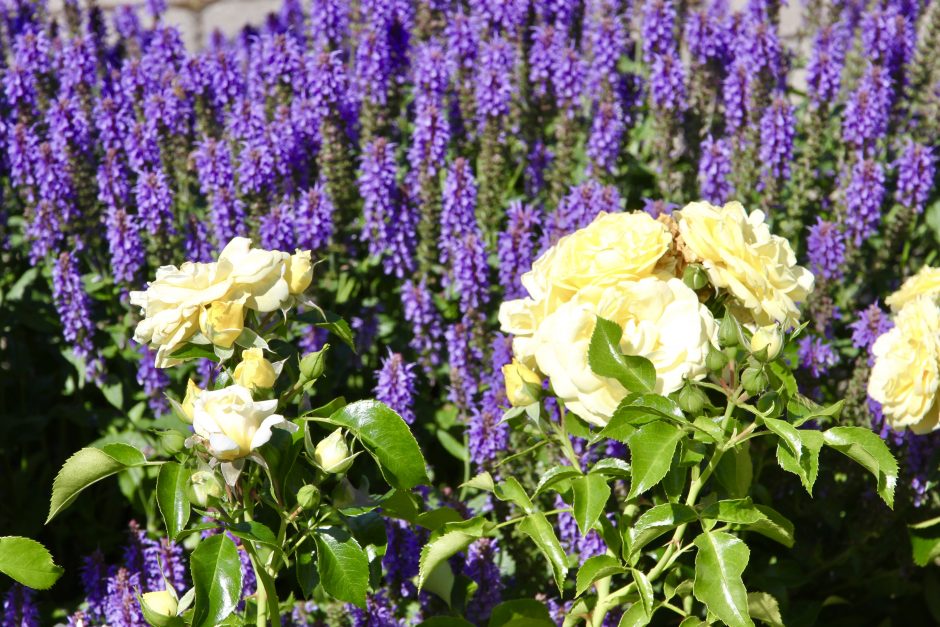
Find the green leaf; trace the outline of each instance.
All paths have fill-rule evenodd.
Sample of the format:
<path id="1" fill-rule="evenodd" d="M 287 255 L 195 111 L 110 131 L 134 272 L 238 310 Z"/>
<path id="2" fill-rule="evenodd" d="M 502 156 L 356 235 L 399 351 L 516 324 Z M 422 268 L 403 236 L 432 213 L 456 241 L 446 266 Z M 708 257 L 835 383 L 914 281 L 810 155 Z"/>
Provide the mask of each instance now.
<path id="1" fill-rule="evenodd" d="M 784 516 L 769 506 L 758 504 L 755 507 L 764 515 L 764 519 L 758 521 L 748 526 L 748 529 L 765 536 L 791 549 L 795 543 L 794 532 L 794 526 L 792 522 Z"/>
<path id="2" fill-rule="evenodd" d="M 354 604 L 361 608 L 366 608 L 366 594 L 369 582 L 369 559 L 366 553 L 357 542 L 346 530 L 336 527 L 332 527 L 318 530 L 315 536 L 317 551 L 317 561 L 320 580 L 324 590 L 330 595 L 339 600 Z"/>
<path id="3" fill-rule="evenodd" d="M 655 394 L 630 395 L 620 403 L 606 426 L 599 433 L 597 438 L 611 438 L 625 443 L 631 434 L 635 432 L 636 428 L 659 419 L 665 419 L 672 422 L 686 423 L 684 414 L 675 402 L 665 397 Z"/>
<path id="4" fill-rule="evenodd" d="M 167 462 L 161 466 L 157 477 L 156 494 L 156 499 L 165 523 L 168 536 L 175 540 L 187 524 L 190 516 L 190 504 L 186 491 L 190 473 L 179 464 L 175 462 Z"/>
<path id="5" fill-rule="evenodd" d="M 46 548 L 38 542 L 28 538 L 16 536 L 0 537 L 0 571 L 21 584 L 30 588 L 41 590 L 49 589 L 63 574 L 64 569 L 54 563 L 52 556 Z"/>
<path id="6" fill-rule="evenodd" d="M 540 602 L 533 599 L 518 599 L 504 602 L 496 606 L 491 613 L 488 627 L 554 627 L 555 623 L 551 618 L 547 608 Z"/>
<path id="7" fill-rule="evenodd" d="M 802 439 L 797 429 L 787 422 L 782 420 L 770 418 L 765 418 L 764 423 L 767 428 L 779 437 L 781 442 L 786 446 L 795 458 L 799 460 L 801 458 L 803 451 Z"/>
<path id="8" fill-rule="evenodd" d="M 436 429 L 436 435 L 438 440 L 445 450 L 458 460 L 465 462 L 469 462 L 469 453 L 466 446 L 447 431 L 443 429 Z"/>
<path id="9" fill-rule="evenodd" d="M 822 406 L 807 398 L 799 395 L 797 395 L 789 400 L 787 408 L 792 423 L 797 427 L 810 420 L 817 420 L 820 418 L 826 418 L 833 419 L 838 418 L 844 405 L 844 400 L 840 400 L 828 406 Z"/>
<path id="10" fill-rule="evenodd" d="M 214 362 L 220 362 L 219 358 L 216 354 L 211 345 L 202 345 L 189 342 L 183 345 L 172 353 L 169 357 L 184 361 L 189 359 L 202 358 L 208 359 Z"/>
<path id="11" fill-rule="evenodd" d="M 81 491 L 100 480 L 131 467 L 145 465 L 146 460 L 142 453 L 130 445 L 115 443 L 101 448 L 83 448 L 67 459 L 54 480 L 49 513 L 46 520 L 47 524 L 74 501 Z"/>
<path id="12" fill-rule="evenodd" d="M 237 537 L 258 544 L 262 544 L 280 550 L 280 546 L 274 533 L 269 527 L 257 521 L 245 521 L 227 527 L 227 530 Z"/>
<path id="13" fill-rule="evenodd" d="M 720 521 L 741 526 L 749 530 L 766 536 L 790 548 L 794 545 L 794 526 L 788 519 L 774 509 L 764 505 L 755 505 L 750 498 L 717 501 L 704 509 L 701 515 L 703 519 Z"/>
<path id="14" fill-rule="evenodd" d="M 889 507 L 893 509 L 894 493 L 898 477 L 898 464 L 883 440 L 869 429 L 863 427 L 845 426 L 831 428 L 823 433 L 825 444 L 851 458 L 872 473 L 877 479 L 877 492 Z"/>
<path id="15" fill-rule="evenodd" d="M 495 494 L 500 500 L 515 503 L 527 513 L 531 512 L 533 508 L 532 502 L 522 486 L 514 477 L 510 476 L 505 480 L 495 486 Z"/>
<path id="16" fill-rule="evenodd" d="M 581 471 L 571 466 L 559 465 L 551 468 L 541 476 L 533 496 L 537 496 L 553 486 L 568 479 L 581 475 Z"/>
<path id="17" fill-rule="evenodd" d="M 753 476 L 753 467 L 749 449 L 749 443 L 745 442 L 726 452 L 722 457 L 716 469 L 715 476 L 731 497 L 736 498 L 747 496 L 750 489 Z"/>
<path id="18" fill-rule="evenodd" d="M 808 430 L 797 430 L 802 444 L 802 453 L 799 459 L 795 458 L 790 448 L 781 443 L 777 448 L 777 460 L 781 468 L 798 476 L 805 488 L 811 496 L 813 487 L 818 474 L 819 462 L 819 453 L 824 443 L 824 437 L 820 431 Z"/>
<path id="19" fill-rule="evenodd" d="M 642 603 L 638 602 L 632 604 L 628 610 L 623 614 L 618 624 L 618 627 L 644 627 L 649 624 L 651 617 L 646 611 Z"/>
<path id="20" fill-rule="evenodd" d="M 296 553 L 295 564 L 296 578 L 302 594 L 304 598 L 308 599 L 312 597 L 314 590 L 319 583 L 319 577 L 315 561 L 315 553 L 309 550 L 304 550 Z"/>
<path id="21" fill-rule="evenodd" d="M 669 423 L 662 421 L 657 421 L 642 426 L 628 438 L 627 444 L 631 453 L 631 486 L 627 499 L 631 499 L 653 487 L 660 482 L 669 470 L 677 444 L 683 435 L 683 430 Z"/>
<path id="22" fill-rule="evenodd" d="M 611 494 L 611 490 L 605 477 L 599 474 L 591 474 L 570 480 L 573 492 L 573 514 L 583 536 L 587 534 L 601 515 Z"/>
<path id="23" fill-rule="evenodd" d="M 698 550 L 695 560 L 695 576 L 693 590 L 695 597 L 706 606 L 708 610 L 731 627 L 752 627 L 753 623 L 749 617 L 747 593 L 741 576 L 747 565 L 750 552 L 748 548 L 742 541 L 727 533 L 706 531 L 695 538 L 694 543 Z"/>
<path id="24" fill-rule="evenodd" d="M 398 414 L 384 404 L 373 400 L 354 402 L 342 408 L 327 418 L 312 418 L 317 420 L 346 428 L 357 438 L 376 460 L 385 478 L 392 487 L 402 490 L 409 490 L 415 486 L 428 483 L 426 463 L 419 447 L 408 426 Z"/>
<path id="25" fill-rule="evenodd" d="M 618 458 L 603 458 L 596 463 L 590 470 L 590 474 L 599 474 L 614 477 L 629 477 L 631 470 L 630 464 L 623 460 Z"/>
<path id="26" fill-rule="evenodd" d="M 241 565 L 236 544 L 223 533 L 202 540 L 190 556 L 190 566 L 195 592 L 195 602 L 192 623 L 193 627 L 212 627 L 222 621 L 234 610 L 240 599 L 242 588 L 242 578 Z"/>
<path id="27" fill-rule="evenodd" d="M 634 568 L 632 571 L 633 578 L 640 598 L 640 603 L 648 621 L 651 617 L 654 610 L 654 594 L 652 586 L 650 582 L 642 571 Z"/>
<path id="28" fill-rule="evenodd" d="M 931 562 L 940 555 L 940 517 L 908 526 L 908 532 L 912 547 L 912 554 L 914 562 L 919 566 L 925 566 Z"/>
<path id="29" fill-rule="evenodd" d="M 457 553 L 464 550 L 475 540 L 482 537 L 494 526 L 480 515 L 469 520 L 445 524 L 437 531 L 433 533 L 427 544 L 422 548 L 419 560 L 418 587 L 420 590 L 435 567 Z"/>
<path id="30" fill-rule="evenodd" d="M 630 548 L 632 552 L 637 552 L 654 539 L 683 524 L 687 524 L 696 520 L 698 516 L 695 510 L 691 507 L 683 504 L 673 503 L 667 503 L 653 507 L 642 514 L 635 522 L 630 532 L 631 536 Z"/>
<path id="31" fill-rule="evenodd" d="M 749 592 L 747 596 L 749 614 L 751 618 L 756 619 L 772 627 L 784 627 L 783 619 L 780 612 L 779 605 L 775 597 L 765 592 Z"/>
<path id="32" fill-rule="evenodd" d="M 460 488 L 469 487 L 489 492 L 493 492 L 495 489 L 494 481 L 490 473 L 486 471 L 482 471 L 465 483 L 461 484 Z"/>
<path id="33" fill-rule="evenodd" d="M 566 556 L 556 536 L 551 524 L 542 512 L 535 512 L 530 514 L 518 524 L 518 529 L 530 537 L 549 562 L 551 566 L 556 584 L 560 592 L 562 591 L 567 570 Z"/>
<path id="34" fill-rule="evenodd" d="M 581 596 L 595 582 L 601 579 L 612 575 L 626 572 L 626 569 L 619 560 L 610 555 L 597 555 L 589 558 L 582 564 L 578 571 L 576 579 L 576 596 Z"/>
<path id="35" fill-rule="evenodd" d="M 644 357 L 623 355 L 620 348 L 622 329 L 614 322 L 598 317 L 589 345 L 588 359 L 591 369 L 598 375 L 616 379 L 628 392 L 649 393 L 654 391 L 656 375 L 653 363 Z"/>

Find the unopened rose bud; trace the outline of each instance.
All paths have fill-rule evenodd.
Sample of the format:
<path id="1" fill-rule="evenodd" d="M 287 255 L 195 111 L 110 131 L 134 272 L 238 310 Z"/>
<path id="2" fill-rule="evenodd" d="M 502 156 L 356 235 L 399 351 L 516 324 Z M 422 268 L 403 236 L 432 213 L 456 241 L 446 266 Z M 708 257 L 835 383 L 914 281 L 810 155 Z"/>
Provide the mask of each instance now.
<path id="1" fill-rule="evenodd" d="M 732 318 L 730 314 L 726 314 L 722 320 L 719 329 L 719 341 L 723 347 L 734 347 L 738 345 L 740 340 L 736 321 Z"/>
<path id="2" fill-rule="evenodd" d="M 319 351 L 309 353 L 302 358 L 300 362 L 300 371 L 305 380 L 310 381 L 317 379 L 322 375 L 325 369 L 325 358 L 329 348 L 329 344 L 325 344 Z"/>
<path id="3" fill-rule="evenodd" d="M 678 394 L 677 401 L 678 405 L 683 411 L 692 415 L 698 415 L 702 410 L 707 400 L 707 398 L 699 387 L 686 383 L 680 390 Z"/>
<path id="4" fill-rule="evenodd" d="M 194 405 L 199 395 L 203 390 L 191 379 L 189 379 L 187 385 L 187 390 L 184 399 L 180 405 L 183 415 L 180 417 L 188 423 L 192 425 L 194 412 Z"/>
<path id="5" fill-rule="evenodd" d="M 320 502 L 321 496 L 319 489 L 315 486 L 311 485 L 303 485 L 297 493 L 297 499 L 298 505 L 306 511 L 315 510 L 318 506 Z"/>
<path id="6" fill-rule="evenodd" d="M 312 281 L 313 273 L 313 265 L 311 259 L 311 253 L 308 249 L 307 251 L 298 251 L 290 257 L 287 263 L 285 276 L 291 295 L 297 295 L 301 294 L 308 288 Z"/>
<path id="7" fill-rule="evenodd" d="M 159 591 L 148 592 L 141 595 L 141 602 L 149 613 L 157 616 L 166 617 L 171 617 L 176 616 L 178 605 L 178 600 L 174 594 L 168 590 L 161 590 Z"/>
<path id="8" fill-rule="evenodd" d="M 224 493 L 224 485 L 216 473 L 210 470 L 200 470 L 192 474 L 189 481 L 187 497 L 188 495 L 190 501 L 200 507 L 206 507 L 214 500 L 220 498 Z"/>
<path id="9" fill-rule="evenodd" d="M 180 433 L 176 431 L 165 431 L 160 436 L 161 443 L 165 452 L 171 455 L 182 451 L 185 445 L 185 437 Z"/>
<path id="10" fill-rule="evenodd" d="M 753 396 L 759 394 L 767 385 L 769 381 L 768 377 L 762 368 L 752 367 L 747 367 L 742 374 L 741 381 L 744 388 L 747 393 Z"/>
<path id="11" fill-rule="evenodd" d="M 511 405 L 515 407 L 526 406 L 538 402 L 542 394 L 542 381 L 538 374 L 514 358 L 512 363 L 503 366 L 502 371 L 504 378 L 507 397 Z"/>
<path id="12" fill-rule="evenodd" d="M 349 448 L 345 441 L 342 428 L 336 430 L 317 444 L 314 453 L 314 458 L 317 465 L 326 472 L 334 474 L 344 472 L 352 465 L 354 456 L 351 456 Z"/>
<path id="13" fill-rule="evenodd" d="M 761 361 L 766 362 L 773 361 L 780 353 L 783 343 L 783 335 L 779 328 L 775 325 L 769 325 L 757 329 L 752 336 L 750 343 L 750 349 L 755 358 Z"/>
<path id="14" fill-rule="evenodd" d="M 691 264 L 684 269 L 683 276 L 683 282 L 689 287 L 694 290 L 698 290 L 704 288 L 708 283 L 708 277 L 707 273 L 701 265 L 695 264 Z"/>
<path id="15" fill-rule="evenodd" d="M 724 369 L 728 362 L 728 359 L 724 352 L 711 346 L 706 357 L 706 367 L 711 371 L 718 372 Z"/>
<path id="16" fill-rule="evenodd" d="M 251 348 L 242 352 L 242 360 L 236 367 L 233 374 L 235 382 L 251 390 L 272 388 L 278 376 L 273 365 L 263 355 L 262 348 Z"/>
<path id="17" fill-rule="evenodd" d="M 236 301 L 215 301 L 207 308 L 203 308 L 200 314 L 199 321 L 200 332 L 213 344 L 222 348 L 230 348 L 242 332 L 244 327 L 244 300 Z"/>

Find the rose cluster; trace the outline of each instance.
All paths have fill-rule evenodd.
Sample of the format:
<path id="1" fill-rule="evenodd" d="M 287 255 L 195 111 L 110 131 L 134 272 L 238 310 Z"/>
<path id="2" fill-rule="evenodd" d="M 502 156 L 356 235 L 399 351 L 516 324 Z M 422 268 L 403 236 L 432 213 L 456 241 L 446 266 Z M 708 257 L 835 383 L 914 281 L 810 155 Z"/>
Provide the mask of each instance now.
<path id="1" fill-rule="evenodd" d="M 798 264 L 787 240 L 771 234 L 761 211 L 746 212 L 740 203 L 731 202 L 721 207 L 698 201 L 656 220 L 643 212 L 601 214 L 587 226 L 563 238 L 541 255 L 521 280 L 529 296 L 504 302 L 498 314 L 503 331 L 514 335 L 513 350 L 516 362 L 505 370 L 510 401 L 533 398 L 522 393 L 538 381 L 538 373 L 547 377 L 554 392 L 567 408 L 589 422 L 604 426 L 628 391 L 616 380 L 595 374 L 588 362 L 589 345 L 598 317 L 615 322 L 623 331 L 619 346 L 624 354 L 645 357 L 656 369 L 655 393 L 666 395 L 678 391 L 686 381 L 701 380 L 707 372 L 706 359 L 710 350 L 718 347 L 718 326 L 711 310 L 705 304 L 710 294 L 695 290 L 682 280 L 690 263 L 702 267 L 730 314 L 759 337 L 773 335 L 767 329 L 789 330 L 799 321 L 798 305 L 813 289 L 813 275 Z"/>

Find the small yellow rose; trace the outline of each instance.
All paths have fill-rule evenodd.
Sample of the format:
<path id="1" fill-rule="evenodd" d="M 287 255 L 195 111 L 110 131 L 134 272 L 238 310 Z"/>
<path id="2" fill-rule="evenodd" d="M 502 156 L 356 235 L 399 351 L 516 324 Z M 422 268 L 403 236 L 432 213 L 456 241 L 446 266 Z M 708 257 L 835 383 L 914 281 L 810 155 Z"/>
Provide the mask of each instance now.
<path id="1" fill-rule="evenodd" d="M 278 375 L 274 367 L 264 356 L 261 348 L 246 349 L 242 354 L 242 360 L 234 370 L 233 377 L 236 383 L 251 390 L 268 388 L 272 388 Z"/>
<path id="2" fill-rule="evenodd" d="M 242 332 L 244 328 L 244 298 L 236 301 L 215 301 L 201 311 L 199 319 L 200 332 L 215 345 L 224 348 L 230 348 Z"/>
<path id="3" fill-rule="evenodd" d="M 914 433 L 923 434 L 940 428 L 940 309 L 931 297 L 923 295 L 907 303 L 900 311 L 895 320 L 896 326 L 879 337 L 872 348 L 874 362 L 868 384 L 868 395 L 881 404 L 885 420 L 894 429 L 910 428 Z"/>
<path id="4" fill-rule="evenodd" d="M 189 379 L 187 385 L 187 390 L 184 398 L 180 406 L 182 410 L 183 416 L 182 416 L 188 423 L 192 424 L 193 420 L 194 404 L 199 395 L 203 390 L 197 386 L 195 382 L 191 379 Z"/>
<path id="5" fill-rule="evenodd" d="M 769 325 L 757 329 L 752 336 L 750 344 L 751 353 L 760 359 L 766 361 L 772 361 L 778 356 L 782 348 L 783 342 L 783 335 L 778 326 L 774 325 Z"/>
<path id="6" fill-rule="evenodd" d="M 894 312 L 898 312 L 908 303 L 920 296 L 925 295 L 935 298 L 940 294 L 940 268 L 935 268 L 925 265 L 921 270 L 904 282 L 899 290 L 887 298 L 885 302 Z"/>
<path id="7" fill-rule="evenodd" d="M 515 407 L 527 406 L 538 401 L 541 395 L 541 378 L 529 368 L 514 358 L 512 362 L 503 366 L 502 371 L 504 378 L 507 397 L 511 405 Z"/>
<path id="8" fill-rule="evenodd" d="M 202 392 L 195 402 L 193 428 L 195 433 L 205 440 L 209 453 L 223 462 L 229 462 L 249 455 L 253 451 L 268 442 L 272 436 L 272 428 L 277 427 L 293 432 L 298 426 L 275 413 L 279 400 L 254 401 L 248 388 L 236 384 L 222 389 Z"/>
<path id="9" fill-rule="evenodd" d="M 310 251 L 298 251 L 291 256 L 287 263 L 285 278 L 288 284 L 291 295 L 300 295 L 310 286 L 313 276 L 313 265 Z"/>
<path id="10" fill-rule="evenodd" d="M 145 593 L 141 595 L 141 599 L 149 611 L 160 616 L 164 616 L 169 617 L 176 616 L 178 607 L 178 600 L 175 595 L 168 590 L 159 590 Z"/>
<path id="11" fill-rule="evenodd" d="M 340 427 L 318 443 L 314 452 L 314 459 L 317 465 L 327 473 L 342 473 L 352 465 L 355 455 L 350 455 L 350 450 L 345 441 L 343 432 Z"/>

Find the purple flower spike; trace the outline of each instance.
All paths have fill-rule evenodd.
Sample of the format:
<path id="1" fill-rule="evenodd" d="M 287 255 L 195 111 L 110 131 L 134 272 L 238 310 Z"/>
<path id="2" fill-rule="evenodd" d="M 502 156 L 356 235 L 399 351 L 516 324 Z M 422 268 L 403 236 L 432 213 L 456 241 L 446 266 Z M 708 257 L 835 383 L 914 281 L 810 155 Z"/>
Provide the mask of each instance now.
<path id="1" fill-rule="evenodd" d="M 881 207 L 885 194 L 883 165 L 872 159 L 858 161 L 853 168 L 848 186 L 845 192 L 846 216 L 845 221 L 846 235 L 855 246 L 859 246 L 870 236 L 876 232 L 881 219 Z"/>
<path id="2" fill-rule="evenodd" d="M 507 227 L 498 237 L 499 281 L 504 290 L 504 299 L 511 299 L 525 297 L 525 291 L 521 284 L 521 276 L 529 270 L 534 259 L 537 239 L 535 229 L 541 217 L 540 212 L 530 205 L 526 205 L 519 201 L 512 201 L 507 211 Z"/>
<path id="3" fill-rule="evenodd" d="M 896 164 L 898 169 L 898 178 L 896 198 L 902 206 L 912 209 L 918 214 L 922 212 L 933 186 L 936 173 L 936 160 L 931 147 L 916 143 L 909 140 L 903 153 Z"/>
<path id="4" fill-rule="evenodd" d="M 722 204 L 731 198 L 733 188 L 729 180 L 732 170 L 732 153 L 730 142 L 726 139 L 720 138 L 716 140 L 710 134 L 701 144 L 701 157 L 698 168 L 698 179 L 701 197 L 715 204 Z"/>
<path id="5" fill-rule="evenodd" d="M 376 399 L 386 404 L 395 411 L 409 424 L 415 423 L 414 402 L 416 375 L 414 371 L 414 364 L 406 363 L 401 354 L 389 352 L 388 356 L 382 360 L 382 366 L 378 374 L 377 383 L 374 391 Z"/>
<path id="6" fill-rule="evenodd" d="M 789 164 L 792 158 L 793 148 L 793 140 L 795 135 L 796 123 L 793 107 L 786 100 L 782 94 L 778 94 L 764 113 L 760 122 L 760 131 L 761 143 L 759 155 L 765 179 L 778 180 L 788 177 L 790 172 Z"/>
<path id="7" fill-rule="evenodd" d="M 816 224 L 811 227 L 807 240 L 807 253 L 813 273 L 828 279 L 840 279 L 843 275 L 842 265 L 845 259 L 845 237 L 838 224 L 826 221 L 818 217 Z"/>

